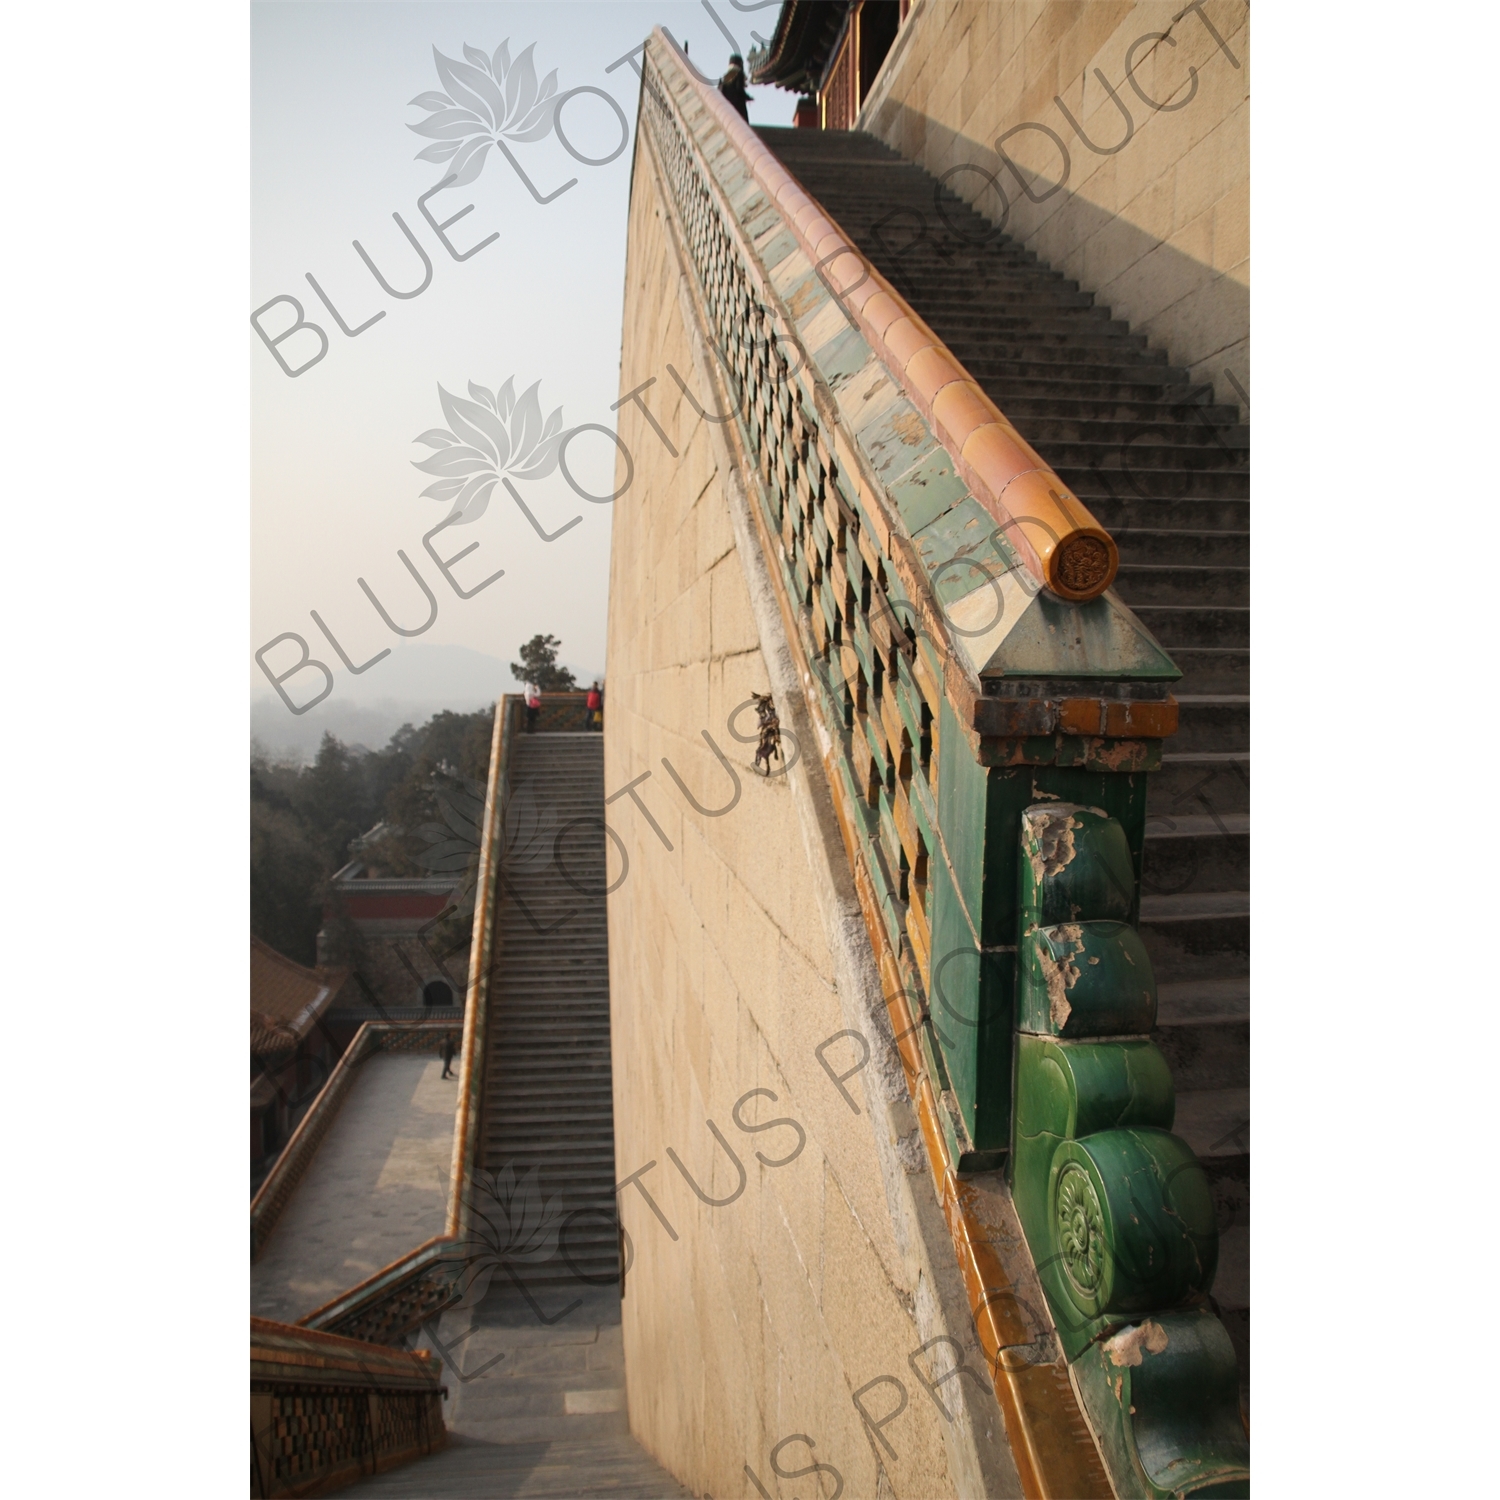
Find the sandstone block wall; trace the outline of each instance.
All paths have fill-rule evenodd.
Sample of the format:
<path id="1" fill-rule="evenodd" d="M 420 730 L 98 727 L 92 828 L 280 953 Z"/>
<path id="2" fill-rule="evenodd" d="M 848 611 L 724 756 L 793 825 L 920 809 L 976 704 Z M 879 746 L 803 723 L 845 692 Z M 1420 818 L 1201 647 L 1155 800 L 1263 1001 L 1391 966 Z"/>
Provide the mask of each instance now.
<path id="1" fill-rule="evenodd" d="M 1241 0 L 1205 0 L 1184 10 L 1178 0 L 1115 3 L 1100 0 L 918 0 L 863 108 L 857 124 L 947 181 L 950 188 L 1079 284 L 1200 380 L 1213 382 L 1218 400 L 1246 409 L 1249 384 L 1249 6 Z M 889 238 L 900 245 L 911 230 L 893 223 Z M 934 214 L 929 237 L 941 238 L 943 227 Z"/>
<path id="2" fill-rule="evenodd" d="M 617 1181 L 640 1175 L 662 1218 L 633 1185 L 618 1200 L 631 1248 L 622 1309 L 630 1428 L 657 1460 L 700 1494 L 752 1494 L 746 1464 L 772 1496 L 833 1494 L 832 1465 L 849 1495 L 943 1496 L 955 1493 L 940 1415 L 908 1365 L 931 1294 L 889 1206 L 871 1121 L 890 1130 L 869 1068 L 846 1082 L 857 1116 L 818 1060 L 818 1046 L 837 1073 L 859 1060 L 835 986 L 835 965 L 788 777 L 761 778 L 752 768 L 754 746 L 731 737 L 733 711 L 772 685 L 707 423 L 680 392 L 670 364 L 704 405 L 645 144 L 638 144 L 629 227 L 621 395 L 655 378 L 641 398 L 677 452 L 674 458 L 635 401 L 621 407 L 618 431 L 634 462 L 634 479 L 615 503 L 609 608 L 606 797 L 647 776 L 605 809 L 620 846 L 610 852 L 609 926 Z M 851 1397 L 874 1382 L 861 1398 L 874 1418 L 907 1406 L 883 1431 L 889 1452 L 867 1435 Z M 919 1358 L 928 1373 L 949 1369 L 951 1353 Z M 746 707 L 733 726 L 750 737 L 756 716 Z M 971 1331 L 962 1329 L 973 1365 L 984 1368 Z M 913 1181 L 933 1197 L 913 1154 Z M 663 762 L 705 809 L 696 811 Z M 981 1395 L 998 1426 L 993 1395 Z"/>

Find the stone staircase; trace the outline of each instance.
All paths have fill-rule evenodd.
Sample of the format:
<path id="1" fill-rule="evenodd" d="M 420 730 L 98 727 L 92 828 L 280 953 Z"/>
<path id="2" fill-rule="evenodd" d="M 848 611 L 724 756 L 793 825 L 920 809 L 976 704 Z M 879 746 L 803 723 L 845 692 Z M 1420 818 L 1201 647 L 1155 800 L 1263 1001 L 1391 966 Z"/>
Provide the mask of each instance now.
<path id="1" fill-rule="evenodd" d="M 1246 1400 L 1249 1366 L 1249 437 L 1236 409 L 1215 403 L 1212 386 L 1194 383 L 1085 291 L 1001 233 L 924 171 L 867 134 L 762 127 L 756 133 L 947 344 L 1001 409 L 1114 536 L 1122 559 L 1115 588 L 1182 668 L 1180 727 L 1151 783 L 1140 925 L 1160 983 L 1156 1041 L 1172 1066 L 1177 1094 L 1176 1130 L 1198 1153 L 1216 1193 L 1221 1239 L 1215 1298 L 1239 1356 Z"/>
<path id="2" fill-rule="evenodd" d="M 599 733 L 547 731 L 513 737 L 498 907 L 501 948 L 491 992 L 480 1162 L 486 1175 L 510 1166 L 519 1182 L 536 1166 L 543 1200 L 559 1211 L 541 1219 L 542 1202 L 510 1200 L 506 1214 L 478 1188 L 475 1205 L 527 1255 L 539 1222 L 562 1231 L 556 1253 L 539 1260 L 516 1260 L 494 1277 L 477 1307 L 446 1311 L 431 1346 L 446 1366 L 448 1446 L 421 1462 L 364 1480 L 349 1495 L 544 1500 L 589 1496 L 657 1500 L 691 1495 L 631 1437 L 627 1407 L 615 1213 L 603 806 L 603 737 Z"/>
<path id="3" fill-rule="evenodd" d="M 509 1270 L 542 1300 L 560 1302 L 557 1287 L 572 1288 L 570 1295 L 619 1281 L 618 1236 L 615 1221 L 609 996 L 603 817 L 603 736 L 598 733 L 541 732 L 516 736 L 499 905 L 501 954 L 492 989 L 482 1127 L 482 1166 L 490 1173 L 512 1166 L 518 1179 L 535 1165 L 544 1198 L 558 1197 L 563 1214 L 557 1253 L 547 1260 L 514 1263 Z M 560 861 L 551 855 L 561 832 Z"/>

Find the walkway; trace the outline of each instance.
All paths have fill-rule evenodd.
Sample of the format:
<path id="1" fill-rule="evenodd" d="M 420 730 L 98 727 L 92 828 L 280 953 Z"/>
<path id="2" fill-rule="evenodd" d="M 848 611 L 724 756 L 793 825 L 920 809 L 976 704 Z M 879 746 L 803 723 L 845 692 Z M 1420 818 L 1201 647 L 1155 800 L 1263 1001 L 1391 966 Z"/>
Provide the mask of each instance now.
<path id="1" fill-rule="evenodd" d="M 655 1500 L 691 1496 L 635 1442 L 625 1410 L 625 1365 L 616 1288 L 584 1289 L 565 1299 L 551 1288 L 542 1311 L 552 1318 L 573 1301 L 580 1305 L 547 1329 L 518 1294 L 508 1289 L 491 1293 L 473 1312 L 445 1313 L 436 1330 L 430 1322 L 413 1346 L 434 1350 L 443 1358 L 449 1449 L 348 1488 L 348 1496 L 404 1496 L 416 1500 L 481 1497 L 485 1500 L 547 1500 L 567 1496 L 617 1496 L 624 1500 Z"/>
<path id="2" fill-rule="evenodd" d="M 442 1060 L 427 1055 L 377 1052 L 370 1055 L 252 1270 L 252 1314 L 292 1323 L 444 1230 L 458 1082 L 441 1080 Z"/>
<path id="3" fill-rule="evenodd" d="M 408 1345 L 432 1349 L 443 1361 L 449 1447 L 435 1455 L 348 1488 L 346 1494 L 438 1500 L 442 1497 L 482 1496 L 489 1500 L 548 1500 L 552 1497 L 620 1496 L 622 1500 L 659 1500 L 690 1495 L 636 1443 L 629 1433 L 618 1288 L 548 1288 L 539 1302 L 543 1315 L 559 1318 L 551 1327 L 543 1324 L 521 1294 L 508 1287 L 492 1291 L 474 1311 L 449 1312 Z"/>

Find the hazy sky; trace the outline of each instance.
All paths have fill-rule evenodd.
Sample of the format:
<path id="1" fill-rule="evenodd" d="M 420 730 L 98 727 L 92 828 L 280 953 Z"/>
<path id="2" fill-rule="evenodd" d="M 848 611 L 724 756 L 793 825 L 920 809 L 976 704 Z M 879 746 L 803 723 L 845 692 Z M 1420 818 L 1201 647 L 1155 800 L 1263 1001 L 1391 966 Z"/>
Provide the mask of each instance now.
<path id="1" fill-rule="evenodd" d="M 461 600 L 424 548 L 422 537 L 448 515 L 453 501 L 420 496 L 443 477 L 412 466 L 435 455 L 417 436 L 449 428 L 438 386 L 468 403 L 470 381 L 494 395 L 510 379 L 516 398 L 538 381 L 541 417 L 562 407 L 561 431 L 589 422 L 613 430 L 618 383 L 626 217 L 639 79 L 629 60 L 608 71 L 660 23 L 687 45 L 694 64 L 716 78 L 732 49 L 715 16 L 746 51 L 774 28 L 778 3 L 556 3 L 542 4 L 255 4 L 252 25 L 252 282 L 248 312 L 288 295 L 328 337 L 328 354 L 291 379 L 256 332 L 248 328 L 252 366 L 252 653 L 286 631 L 297 633 L 334 672 L 334 690 L 322 706 L 294 720 L 251 656 L 251 689 L 302 735 L 339 707 L 410 696 L 417 678 L 428 702 L 473 696 L 474 651 L 508 663 L 522 640 L 541 630 L 563 638 L 562 660 L 588 674 L 603 671 L 611 506 L 580 501 L 561 475 L 511 482 L 546 531 L 583 519 L 546 544 L 503 487 L 494 489 L 482 516 L 432 539 L 443 559 L 477 544 L 451 571 L 466 591 L 502 568 L 505 576 Z M 527 48 L 538 88 L 555 69 L 555 96 L 574 90 L 561 116 L 572 156 L 537 109 L 542 139 L 506 142 L 538 194 L 562 193 L 542 205 L 498 149 L 490 149 L 475 180 L 439 191 L 426 206 L 440 224 L 471 203 L 474 208 L 445 232 L 459 253 L 497 236 L 459 264 L 421 214 L 417 198 L 454 168 L 414 157 L 438 141 L 410 130 L 443 106 L 416 97 L 447 92 L 433 49 L 470 69 L 508 42 L 507 88 L 523 89 Z M 613 487 L 614 446 L 605 434 L 586 431 L 568 445 L 567 461 L 579 486 L 602 496 Z M 436 621 L 409 642 L 391 632 L 358 584 L 362 577 L 398 625 L 414 630 L 432 610 L 397 554 L 404 551 L 437 601 Z M 398 213 L 432 264 L 430 285 L 416 297 L 397 299 L 379 286 L 351 242 L 356 240 L 395 290 L 417 289 L 425 269 L 392 216 Z M 753 122 L 790 123 L 793 94 L 756 88 Z M 293 370 L 318 354 L 318 336 L 304 329 L 276 346 Z M 400 651 L 352 677 L 310 613 L 316 610 L 356 666 L 390 646 Z M 322 675 L 308 668 L 284 684 L 299 705 L 322 689 Z M 259 316 L 271 339 L 295 323 L 293 307 L 281 302 Z M 306 277 L 310 272 L 350 328 L 385 314 L 354 337 L 344 335 Z M 286 671 L 301 654 L 289 640 L 266 656 L 272 671 Z M 527 134 L 519 106 L 508 128 Z"/>

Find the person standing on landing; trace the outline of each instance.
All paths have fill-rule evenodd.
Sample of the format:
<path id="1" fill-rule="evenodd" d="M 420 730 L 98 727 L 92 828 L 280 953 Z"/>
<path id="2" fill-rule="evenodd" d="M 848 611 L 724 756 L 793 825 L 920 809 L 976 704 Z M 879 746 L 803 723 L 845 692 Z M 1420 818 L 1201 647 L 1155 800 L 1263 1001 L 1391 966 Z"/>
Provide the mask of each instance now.
<path id="1" fill-rule="evenodd" d="M 599 682 L 595 679 L 588 692 L 586 701 L 587 715 L 587 722 L 589 730 L 602 730 L 602 693 Z"/>
<path id="2" fill-rule="evenodd" d="M 541 702 L 539 689 L 534 684 L 528 684 L 526 690 L 526 732 L 530 734 L 535 732 L 541 709 Z"/>
<path id="3" fill-rule="evenodd" d="M 718 87 L 721 93 L 748 124 L 748 104 L 752 96 L 748 96 L 743 60 L 739 54 L 731 54 L 728 69 L 719 82 Z"/>

